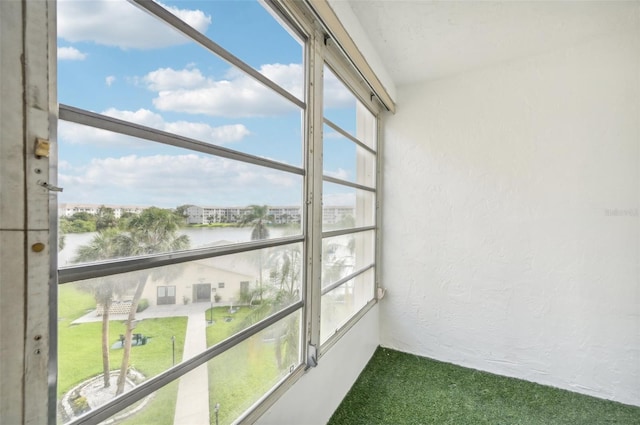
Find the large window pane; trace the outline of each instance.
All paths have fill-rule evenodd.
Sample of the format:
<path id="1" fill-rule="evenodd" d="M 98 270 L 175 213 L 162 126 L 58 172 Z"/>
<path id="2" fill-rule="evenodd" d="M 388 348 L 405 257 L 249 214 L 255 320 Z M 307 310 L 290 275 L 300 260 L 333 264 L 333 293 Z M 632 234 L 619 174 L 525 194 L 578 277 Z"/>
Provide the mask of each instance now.
<path id="1" fill-rule="evenodd" d="M 324 182 L 323 187 L 323 230 L 332 230 L 343 229 L 366 226 L 371 226 L 375 224 L 375 193 L 368 191 L 334 183 Z"/>
<path id="2" fill-rule="evenodd" d="M 62 1 L 61 5 L 59 42 L 62 58 L 59 62 L 59 102 L 201 141 L 298 166 L 302 164 L 302 111 L 299 107 L 184 36 L 175 32 L 129 2 L 120 1 Z M 291 64 L 275 59 L 260 58 L 267 73 L 283 86 L 302 92 L 302 61 Z M 121 27 L 121 22 L 108 22 L 115 16 L 131 24 L 118 35 L 110 31 L 100 35 L 99 30 L 110 25 Z M 214 5 L 230 3 L 267 12 L 256 2 L 210 2 Z M 189 15 L 189 10 L 181 1 L 178 7 L 189 20 L 197 21 L 199 12 L 196 7 Z M 79 29 L 75 23 L 89 14 L 95 29 Z M 133 31 L 141 33 L 138 40 L 129 40 L 125 37 Z M 295 42 L 298 61 L 301 54 L 300 46 Z M 267 49 L 276 56 L 282 49 Z M 214 27 L 228 25 L 219 20 Z M 143 28 L 137 29 L 141 25 L 148 25 L 148 34 Z M 275 27 L 280 25 L 267 15 Z"/>
<path id="3" fill-rule="evenodd" d="M 367 231 L 333 237 L 323 239 L 322 252 L 322 288 L 326 287 L 360 269 L 368 266 L 374 263 L 374 246 L 375 231 Z"/>
<path id="4" fill-rule="evenodd" d="M 127 376 L 129 380 L 122 390 L 128 391 L 136 384 L 152 377 L 180 362 L 188 359 L 270 315 L 300 300 L 302 277 L 301 243 L 190 262 L 64 284 L 59 290 L 59 379 L 59 400 L 68 398 L 71 391 L 79 390 L 90 383 L 103 392 L 102 404 L 114 396 L 118 387 L 117 380 L 123 357 L 127 356 L 127 328 L 132 327 Z M 105 366 L 111 371 L 111 380 L 104 381 L 103 376 Z M 111 385 L 103 390 L 106 381 Z"/>
<path id="5" fill-rule="evenodd" d="M 302 211 L 302 176 L 142 140 L 76 124 L 66 123 L 61 128 L 59 182 L 64 189 L 59 198 L 60 235 L 59 266 L 92 261 L 248 241 L 254 239 L 266 239 L 301 233 L 300 222 Z M 255 228 L 264 229 L 256 233 Z"/>
<path id="6" fill-rule="evenodd" d="M 373 114 L 368 110 L 333 72 L 329 67 L 325 65 L 324 70 L 324 108 L 323 113 L 325 118 L 329 120 L 370 148 L 376 151 L 376 120 Z"/>
<path id="7" fill-rule="evenodd" d="M 118 424 L 135 425 L 211 424 L 224 425 L 232 423 L 260 398 L 294 370 L 301 363 L 300 354 L 300 339 L 301 315 L 299 311 L 286 317 L 185 375 L 111 418 L 109 420 L 119 419 Z"/>
<path id="8" fill-rule="evenodd" d="M 231 423 L 275 385 L 294 370 L 301 363 L 300 350 L 301 313 L 295 312 L 256 335 L 213 359 L 208 365 L 209 387 L 209 401 L 211 424 L 215 424 L 215 409 L 218 404 L 218 423 L 222 425 Z"/>
<path id="9" fill-rule="evenodd" d="M 322 296 L 321 301 L 321 342 L 324 342 L 339 329 L 355 314 L 371 300 L 373 299 L 374 291 L 374 269 L 370 269 Z"/>
<path id="10" fill-rule="evenodd" d="M 302 244 L 293 244 L 237 254 L 196 262 L 201 269 L 196 281 L 200 282 L 196 287 L 204 286 L 201 292 L 206 293 L 209 288 L 208 282 L 218 282 L 217 288 L 211 287 L 213 304 L 205 310 L 205 314 L 208 325 L 206 330 L 207 346 L 214 345 L 241 330 L 284 308 L 293 304 L 301 299 L 302 275 Z"/>
<path id="11" fill-rule="evenodd" d="M 266 6 L 256 1 L 201 1 L 195 3 L 197 9 L 212 20 L 210 25 L 201 25 L 195 28 L 221 46 L 300 99 L 304 98 L 303 86 L 304 82 L 303 51 L 302 42 L 299 37 Z M 169 6 L 169 10 L 180 17 L 175 8 L 182 8 L 185 2 L 175 1 L 162 2 Z"/>
<path id="12" fill-rule="evenodd" d="M 325 175 L 371 187 L 375 187 L 375 155 L 334 130 L 330 126 L 324 125 L 323 162 L 323 167 Z"/>

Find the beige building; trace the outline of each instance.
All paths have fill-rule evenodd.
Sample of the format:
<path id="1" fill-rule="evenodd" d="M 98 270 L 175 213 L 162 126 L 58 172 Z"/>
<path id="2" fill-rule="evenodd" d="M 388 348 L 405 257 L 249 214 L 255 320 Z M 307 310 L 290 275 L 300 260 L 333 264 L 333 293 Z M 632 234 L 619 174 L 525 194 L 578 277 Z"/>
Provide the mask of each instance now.
<path id="1" fill-rule="evenodd" d="M 197 302 L 212 302 L 227 304 L 234 304 L 240 302 L 242 292 L 248 293 L 255 284 L 257 277 L 208 265 L 203 262 L 185 264 L 180 274 L 169 280 L 151 280 L 146 285 L 142 298 L 147 299 L 150 305 L 164 305 Z"/>

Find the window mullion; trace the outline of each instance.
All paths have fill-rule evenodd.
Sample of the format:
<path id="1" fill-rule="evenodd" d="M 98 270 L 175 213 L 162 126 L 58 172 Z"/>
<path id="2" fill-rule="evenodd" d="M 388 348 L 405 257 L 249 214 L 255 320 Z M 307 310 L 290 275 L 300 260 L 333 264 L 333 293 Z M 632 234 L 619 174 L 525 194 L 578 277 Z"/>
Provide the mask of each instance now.
<path id="1" fill-rule="evenodd" d="M 311 347 L 318 348 L 320 343 L 321 275 L 322 227 L 322 196 L 323 180 L 322 143 L 323 109 L 322 105 L 323 85 L 323 50 L 324 36 L 317 30 L 309 43 L 308 70 L 309 81 L 308 88 L 309 99 L 307 137 L 307 170 L 306 189 L 307 211 L 306 233 L 307 237 L 307 253 L 306 262 L 307 266 L 306 297 L 306 341 L 309 345 L 307 355 L 307 366 L 315 366 L 318 357 Z"/>

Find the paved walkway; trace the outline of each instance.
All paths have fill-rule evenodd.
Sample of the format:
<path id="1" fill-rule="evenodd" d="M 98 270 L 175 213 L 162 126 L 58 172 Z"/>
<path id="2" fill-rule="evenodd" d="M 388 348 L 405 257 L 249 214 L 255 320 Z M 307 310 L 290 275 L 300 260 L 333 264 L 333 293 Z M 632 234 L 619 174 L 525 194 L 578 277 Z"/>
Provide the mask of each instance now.
<path id="1" fill-rule="evenodd" d="M 180 378 L 178 390 L 174 420 L 174 425 L 186 425 L 209 424 L 209 398 L 208 375 L 207 364 L 205 363 Z M 188 320 L 183 355 L 183 361 L 192 357 L 200 353 L 206 349 L 206 321 L 204 311 L 196 314 L 192 314 L 188 316 Z"/>
<path id="2" fill-rule="evenodd" d="M 200 425 L 209 424 L 209 393 L 207 364 L 203 365 L 182 376 L 179 380 L 174 421 L 174 425 Z M 206 325 L 205 310 L 210 307 L 210 303 L 192 303 L 187 305 L 181 304 L 158 306 L 150 306 L 142 312 L 136 314 L 136 320 L 159 317 L 169 317 L 186 316 L 188 318 L 182 362 L 200 353 L 206 349 Z M 72 323 L 84 323 L 101 321 L 102 317 L 96 315 L 95 310 L 93 310 Z M 110 320 L 127 320 L 128 314 L 110 314 Z M 215 307 L 223 304 L 214 304 Z"/>

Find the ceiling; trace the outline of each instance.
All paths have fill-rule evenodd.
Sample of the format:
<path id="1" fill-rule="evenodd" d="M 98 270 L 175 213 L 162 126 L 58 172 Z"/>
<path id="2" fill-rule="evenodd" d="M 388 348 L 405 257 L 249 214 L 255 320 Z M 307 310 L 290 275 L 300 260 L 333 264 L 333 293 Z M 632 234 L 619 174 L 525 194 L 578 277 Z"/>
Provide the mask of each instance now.
<path id="1" fill-rule="evenodd" d="M 544 1 L 449 1 L 349 0 L 349 5 L 381 59 L 393 82 L 399 85 L 434 79 L 554 50 L 620 30 L 632 30 L 640 18 L 640 2 Z"/>

